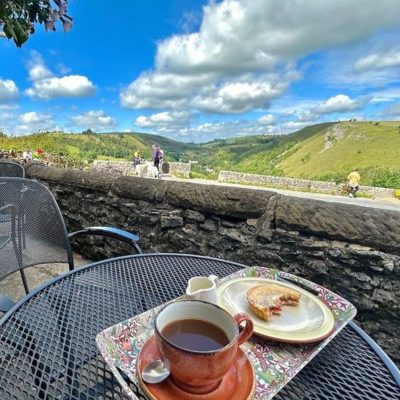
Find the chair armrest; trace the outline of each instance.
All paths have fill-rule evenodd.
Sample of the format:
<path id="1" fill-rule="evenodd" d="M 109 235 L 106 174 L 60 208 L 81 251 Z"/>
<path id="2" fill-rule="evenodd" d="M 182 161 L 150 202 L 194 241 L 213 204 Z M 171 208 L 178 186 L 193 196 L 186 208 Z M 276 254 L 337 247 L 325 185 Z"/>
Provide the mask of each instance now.
<path id="1" fill-rule="evenodd" d="M 82 236 L 91 235 L 95 235 L 104 236 L 122 241 L 128 244 L 133 248 L 134 248 L 136 253 L 141 254 L 142 252 L 141 248 L 137 243 L 139 240 L 139 236 L 133 233 L 120 229 L 112 227 L 88 227 L 81 230 L 68 234 L 69 239 Z"/>
<path id="2" fill-rule="evenodd" d="M 15 207 L 15 205 L 11 204 L 7 204 L 0 207 L 0 212 L 4 210 L 10 209 L 14 209 Z"/>
<path id="3" fill-rule="evenodd" d="M 0 294 L 0 312 L 7 313 L 16 303 L 13 301 L 8 297 L 4 295 Z"/>
<path id="4" fill-rule="evenodd" d="M 0 222 L 9 222 L 12 220 L 9 218 L 15 218 L 16 211 L 15 210 L 16 208 L 14 204 L 7 204 L 0 207 Z"/>

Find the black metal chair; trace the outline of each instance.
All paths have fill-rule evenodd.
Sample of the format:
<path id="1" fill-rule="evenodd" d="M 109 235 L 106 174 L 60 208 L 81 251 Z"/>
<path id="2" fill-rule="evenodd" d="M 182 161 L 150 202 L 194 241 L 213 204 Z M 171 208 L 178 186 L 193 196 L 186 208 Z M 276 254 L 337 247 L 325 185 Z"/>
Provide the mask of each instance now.
<path id="1" fill-rule="evenodd" d="M 24 178 L 25 176 L 25 171 L 24 167 L 17 163 L 9 161 L 0 161 L 0 177 L 19 177 Z"/>
<path id="2" fill-rule="evenodd" d="M 8 161 L 0 161 L 0 177 L 16 177 L 25 178 L 25 170 L 23 166 L 15 162 L 6 160 Z M 5 215 L 0 212 L 0 221 L 4 221 Z M 19 226 L 19 230 L 17 227 L 17 232 L 22 232 L 22 228 L 21 230 Z M 2 241 L 0 236 L 0 249 L 2 245 Z M 21 219 L 17 219 L 17 222 L 21 222 Z M 24 237 L 22 235 L 21 239 L 24 241 Z"/>
<path id="3" fill-rule="evenodd" d="M 70 271 L 75 267 L 69 239 L 86 235 L 100 235 L 120 240 L 130 245 L 134 253 L 141 253 L 141 249 L 137 242 L 139 238 L 136 234 L 112 227 L 91 227 L 69 234 L 67 232 L 65 224 L 59 208 L 51 192 L 44 185 L 37 181 L 21 178 L 11 178 L 5 177 L 0 179 L 0 280 L 19 270 L 26 293 L 30 292 L 27 281 L 23 270 L 28 267 L 52 263 L 68 263 Z M 6 312 L 15 304 L 5 296 L 0 295 L 0 311 Z"/>

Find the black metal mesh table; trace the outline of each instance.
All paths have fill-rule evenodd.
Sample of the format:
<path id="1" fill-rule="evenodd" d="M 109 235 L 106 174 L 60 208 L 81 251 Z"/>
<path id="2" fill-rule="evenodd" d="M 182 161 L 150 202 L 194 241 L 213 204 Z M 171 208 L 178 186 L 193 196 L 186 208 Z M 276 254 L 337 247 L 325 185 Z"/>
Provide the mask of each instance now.
<path id="1" fill-rule="evenodd" d="M 179 296 L 184 292 L 188 279 L 193 276 L 213 274 L 223 277 L 245 266 L 239 264 L 203 257 L 167 254 L 156 254 L 124 257 L 92 264 L 55 279 L 33 292 L 0 321 L 0 400 L 51 399 L 125 399 L 124 393 L 100 355 L 95 343 L 95 337 L 101 330 Z M 347 327 L 319 355 L 276 395 L 275 399 L 400 399 L 400 388 L 390 371 L 374 348 L 351 327 Z"/>

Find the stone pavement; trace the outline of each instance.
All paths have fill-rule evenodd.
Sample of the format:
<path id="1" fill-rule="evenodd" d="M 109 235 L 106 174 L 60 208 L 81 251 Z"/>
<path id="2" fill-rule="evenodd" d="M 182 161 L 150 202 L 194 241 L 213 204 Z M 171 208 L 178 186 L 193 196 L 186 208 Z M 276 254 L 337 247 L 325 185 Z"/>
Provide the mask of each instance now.
<path id="1" fill-rule="evenodd" d="M 25 271 L 30 291 L 31 290 L 50 279 L 54 278 L 60 274 L 68 271 L 68 264 L 49 264 L 47 265 L 43 265 L 26 268 Z M 12 274 L 0 282 L 0 293 L 9 297 L 14 301 L 18 300 L 25 295 L 25 291 L 23 285 L 21 277 L 19 272 L 17 272 Z M 90 261 L 75 253 L 74 254 L 74 262 L 75 268 L 90 263 Z"/>

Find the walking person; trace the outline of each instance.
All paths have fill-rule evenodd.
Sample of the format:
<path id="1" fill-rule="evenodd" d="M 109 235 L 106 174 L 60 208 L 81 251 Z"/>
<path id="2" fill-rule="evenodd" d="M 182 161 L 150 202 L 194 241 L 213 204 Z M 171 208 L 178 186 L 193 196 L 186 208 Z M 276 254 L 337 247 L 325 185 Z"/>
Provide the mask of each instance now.
<path id="1" fill-rule="evenodd" d="M 158 177 L 160 177 L 160 162 L 162 159 L 162 152 L 159 145 L 154 145 L 152 146 L 153 152 L 153 162 L 158 171 Z"/>
<path id="2" fill-rule="evenodd" d="M 357 169 L 356 169 L 350 173 L 347 178 L 348 184 L 347 182 L 348 196 L 351 198 L 356 197 L 356 192 L 358 191 L 359 187 L 360 176 Z"/>
<path id="3" fill-rule="evenodd" d="M 134 173 L 137 174 L 137 167 L 141 162 L 141 158 L 139 149 L 138 151 L 137 149 L 134 153 L 133 161 Z"/>

